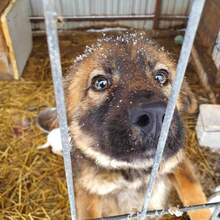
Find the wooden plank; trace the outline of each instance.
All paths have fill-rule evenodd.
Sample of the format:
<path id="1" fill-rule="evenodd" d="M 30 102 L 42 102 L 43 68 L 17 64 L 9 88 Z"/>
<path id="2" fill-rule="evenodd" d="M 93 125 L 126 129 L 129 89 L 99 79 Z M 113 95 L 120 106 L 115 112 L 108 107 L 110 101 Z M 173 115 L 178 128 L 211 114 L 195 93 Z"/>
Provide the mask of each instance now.
<path id="1" fill-rule="evenodd" d="M 1 27 L 0 28 L 0 80 L 11 79 L 13 78 L 13 75 L 11 71 L 11 66 L 9 62 L 8 54 L 8 50 L 6 45 L 5 42 L 5 41 Z"/>
<path id="2" fill-rule="evenodd" d="M 5 40 L 9 51 L 8 53 L 14 76 L 15 79 L 19 79 L 20 76 L 23 71 L 25 65 L 31 51 L 32 47 L 32 39 L 31 26 L 29 21 L 28 12 L 28 0 L 12 0 L 7 8 L 6 8 L 1 17 L 1 24 Z"/>
<path id="3" fill-rule="evenodd" d="M 217 72 L 216 78 L 217 82 L 217 84 L 220 84 L 220 68 Z"/>
<path id="4" fill-rule="evenodd" d="M 13 45 L 19 76 L 19 78 L 22 73 L 32 49 L 32 32 L 31 25 L 29 20 L 29 16 L 28 5 L 29 1 L 27 0 L 16 0 L 16 1 L 13 7 L 9 12 L 6 17 L 10 35 L 12 42 Z"/>
<path id="5" fill-rule="evenodd" d="M 155 7 L 154 17 L 153 22 L 153 29 L 159 29 L 160 16 L 161 10 L 161 0 L 156 0 Z"/>
<path id="6" fill-rule="evenodd" d="M 3 34 L 0 26 L 0 52 L 2 52 L 6 51 L 6 46 L 4 40 Z"/>
<path id="7" fill-rule="evenodd" d="M 208 76 L 206 71 L 205 70 L 201 61 L 200 60 L 199 54 L 196 49 L 195 46 L 193 46 L 191 54 L 192 54 L 193 62 L 194 66 L 199 77 L 200 81 L 204 87 L 210 99 L 212 104 L 216 104 L 216 98 L 214 93 L 213 92 L 208 80 Z"/>
<path id="8" fill-rule="evenodd" d="M 2 34 L 0 29 L 0 79 L 4 79 L 9 77 L 5 77 L 9 75 L 10 75 L 10 66 L 8 60 L 7 52 L 7 48 L 5 47 L 3 35 Z"/>
<path id="9" fill-rule="evenodd" d="M 0 3 L 0 16 L 2 14 L 5 9 L 6 9 L 9 4 L 10 0 L 1 0 Z"/>
<path id="10" fill-rule="evenodd" d="M 5 45 L 3 35 L 1 31 L 1 28 L 0 31 L 0 75 L 2 72 L 6 73 L 4 72 L 8 72 L 8 67 L 7 69 L 8 64 L 7 51 L 7 49 Z"/>
<path id="11" fill-rule="evenodd" d="M 218 0 L 207 0 L 205 6 L 203 14 L 201 20 L 198 30 L 198 35 L 197 39 L 199 40 L 200 44 L 206 48 L 210 56 L 212 52 L 212 51 L 217 35 L 220 25 L 219 11 L 220 7 L 220 1 Z"/>
<path id="12" fill-rule="evenodd" d="M 6 43 L 9 50 L 9 54 L 8 52 L 9 57 L 12 67 L 14 78 L 17 79 L 19 78 L 19 75 L 16 60 L 13 46 L 10 35 L 9 31 L 6 17 L 9 12 L 14 4 L 15 2 L 15 0 L 12 0 L 7 8 L 6 8 L 1 17 L 1 25 L 5 40 L 6 40 Z"/>

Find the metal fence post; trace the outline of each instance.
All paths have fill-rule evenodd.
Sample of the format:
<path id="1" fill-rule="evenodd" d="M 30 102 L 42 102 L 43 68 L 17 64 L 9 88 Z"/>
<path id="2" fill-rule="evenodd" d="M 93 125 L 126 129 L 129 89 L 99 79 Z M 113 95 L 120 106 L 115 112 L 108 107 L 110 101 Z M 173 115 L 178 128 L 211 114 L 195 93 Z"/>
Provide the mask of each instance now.
<path id="1" fill-rule="evenodd" d="M 46 25 L 47 39 L 50 59 L 52 72 L 56 102 L 58 118 L 59 120 L 59 125 L 61 132 L 62 147 L 63 153 L 65 171 L 68 191 L 70 205 L 71 215 L 72 220 L 77 220 L 76 215 L 75 200 L 74 193 L 73 176 L 69 142 L 67 121 L 65 104 L 64 93 L 62 82 L 62 74 L 60 58 L 60 54 L 58 41 L 57 28 L 57 15 L 54 9 L 54 0 L 42 0 L 44 8 L 44 12 Z"/>
<path id="2" fill-rule="evenodd" d="M 175 108 L 176 103 L 181 87 L 184 77 L 185 71 L 187 66 L 194 40 L 197 29 L 205 2 L 205 0 L 193 0 L 192 8 L 190 13 L 186 31 L 185 34 L 184 40 L 181 51 L 179 60 L 177 66 L 176 77 L 173 83 L 172 88 L 171 94 L 169 98 L 164 120 L 162 126 L 155 157 L 152 170 L 150 178 L 147 184 L 147 186 L 142 212 L 140 216 L 140 220 L 144 220 L 146 211 L 148 209 L 153 189 L 154 182 L 155 182 L 159 167 L 161 161 L 169 130 Z"/>

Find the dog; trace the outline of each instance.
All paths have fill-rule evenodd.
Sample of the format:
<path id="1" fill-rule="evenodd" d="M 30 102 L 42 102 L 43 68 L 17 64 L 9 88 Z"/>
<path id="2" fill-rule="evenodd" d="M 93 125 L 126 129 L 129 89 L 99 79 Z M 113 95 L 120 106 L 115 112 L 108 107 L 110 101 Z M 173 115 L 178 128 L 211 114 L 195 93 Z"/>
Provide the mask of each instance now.
<path id="1" fill-rule="evenodd" d="M 145 34 L 141 33 L 126 33 L 120 36 L 106 36 L 98 40 L 97 43 L 88 48 L 81 56 L 77 57 L 67 76 L 64 80 L 65 93 L 69 132 L 74 144 L 71 150 L 72 161 L 75 178 L 74 180 L 77 211 L 78 219 L 90 219 L 118 215 L 142 210 L 144 195 L 152 166 L 169 96 L 171 92 L 171 85 L 175 77 L 176 65 L 168 53 L 162 49 L 153 41 L 147 38 Z M 181 116 L 183 112 L 194 112 L 198 105 L 187 83 L 184 82 L 179 96 L 167 139 L 163 157 L 153 191 L 150 203 L 150 210 L 166 208 L 167 197 L 172 186 L 174 186 L 183 204 L 188 205 L 206 203 L 206 198 L 192 166 L 184 153 L 185 136 L 184 125 Z M 47 112 L 40 119 L 40 126 L 49 131 L 59 126 L 55 109 Z M 188 213 L 192 220 L 207 220 L 211 217 L 209 210 L 197 210 Z"/>

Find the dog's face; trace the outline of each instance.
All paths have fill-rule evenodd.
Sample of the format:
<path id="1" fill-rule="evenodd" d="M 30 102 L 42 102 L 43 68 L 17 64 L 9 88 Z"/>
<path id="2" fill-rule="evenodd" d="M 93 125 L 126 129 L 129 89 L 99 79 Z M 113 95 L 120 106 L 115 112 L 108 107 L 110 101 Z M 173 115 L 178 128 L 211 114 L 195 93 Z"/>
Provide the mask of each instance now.
<path id="1" fill-rule="evenodd" d="M 71 136 L 74 140 L 76 147 L 81 150 L 83 154 L 93 159 L 102 166 L 109 168 L 148 168 L 152 166 L 152 162 L 154 157 L 167 104 L 169 95 L 171 90 L 171 84 L 175 76 L 175 66 L 172 61 L 164 51 L 160 49 L 151 41 L 147 40 L 145 36 L 141 34 L 127 34 L 121 37 L 104 38 L 91 48 L 87 48 L 86 53 L 77 58 L 68 76 L 65 80 L 68 115 Z M 172 161 L 173 158 L 177 158 L 181 151 L 183 145 L 184 135 L 183 128 L 178 111 L 183 109 L 182 99 L 180 96 L 174 115 L 168 136 L 164 153 L 163 161 Z"/>
<path id="2" fill-rule="evenodd" d="M 86 155 L 94 159 L 103 166 L 119 168 L 128 166 L 133 167 L 142 167 L 151 166 L 154 157 L 171 87 L 171 84 L 175 74 L 175 66 L 164 51 L 157 48 L 151 41 L 144 39 L 143 35 L 129 35 L 113 38 L 105 38 L 99 42 L 96 46 L 87 51 L 86 55 L 76 63 L 72 70 L 72 74 L 67 77 L 67 91 L 68 113 L 70 126 L 70 130 L 76 145 Z M 164 155 L 164 159 L 168 159 L 178 153 L 183 144 L 183 127 L 179 115 L 178 110 L 176 109 L 167 140 Z"/>

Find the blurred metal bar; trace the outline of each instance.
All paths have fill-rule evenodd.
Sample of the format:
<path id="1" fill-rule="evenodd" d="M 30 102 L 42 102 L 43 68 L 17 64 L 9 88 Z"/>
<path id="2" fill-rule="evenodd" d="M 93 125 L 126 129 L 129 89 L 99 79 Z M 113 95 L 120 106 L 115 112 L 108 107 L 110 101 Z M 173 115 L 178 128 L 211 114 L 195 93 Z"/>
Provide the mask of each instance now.
<path id="1" fill-rule="evenodd" d="M 212 208 L 218 206 L 220 207 L 220 202 L 216 202 L 214 203 L 210 203 L 202 204 L 187 206 L 179 208 L 173 208 L 161 210 L 154 210 L 148 211 L 146 212 L 146 216 L 161 216 L 173 213 L 175 212 L 179 214 L 195 210 L 205 209 Z M 119 220 L 130 219 L 141 216 L 141 212 L 132 212 L 126 214 L 115 216 L 111 216 L 99 218 L 93 219 L 94 220 Z M 215 220 L 217 219 L 213 219 L 211 220 Z"/>
<path id="2" fill-rule="evenodd" d="M 78 21 L 108 21 L 127 20 L 153 20 L 155 16 L 154 14 L 149 14 L 147 15 L 122 15 L 116 16 L 118 15 L 104 16 L 81 16 L 59 16 L 60 19 L 65 22 Z M 157 19 L 162 20 L 187 20 L 188 18 L 188 16 L 182 15 L 162 15 Z M 44 17 L 30 17 L 31 22 L 35 23 L 42 22 L 44 21 Z"/>
<path id="3" fill-rule="evenodd" d="M 220 213 L 220 204 L 216 205 L 216 206 L 214 210 L 213 214 L 211 218 L 211 220 L 218 220 L 219 218 L 218 217 Z"/>
<path id="4" fill-rule="evenodd" d="M 59 121 L 59 125 L 61 132 L 62 147 L 63 151 L 64 163 L 66 178 L 69 198 L 71 213 L 72 220 L 76 220 L 76 213 L 74 193 L 72 165 L 71 161 L 69 141 L 68 132 L 68 128 L 67 121 L 65 103 L 64 94 L 62 82 L 62 74 L 60 58 L 60 54 L 58 42 L 57 29 L 57 15 L 54 9 L 54 5 L 53 0 L 42 0 L 44 8 L 44 12 L 46 25 L 47 39 L 50 58 L 54 87 L 58 117 Z"/>
<path id="5" fill-rule="evenodd" d="M 192 6 L 191 12 L 190 13 L 186 31 L 183 44 L 181 49 L 180 56 L 177 67 L 176 76 L 172 86 L 172 90 L 169 99 L 166 111 L 164 120 L 162 126 L 155 157 L 152 170 L 151 175 L 146 187 L 146 192 L 142 212 L 139 220 L 144 220 L 146 213 L 146 211 L 150 205 L 150 201 L 153 189 L 154 183 L 156 179 L 160 164 L 165 146 L 170 126 L 175 108 L 176 103 L 181 87 L 184 77 L 185 72 L 188 62 L 193 44 L 195 36 L 205 2 L 205 0 L 194 0 Z"/>

